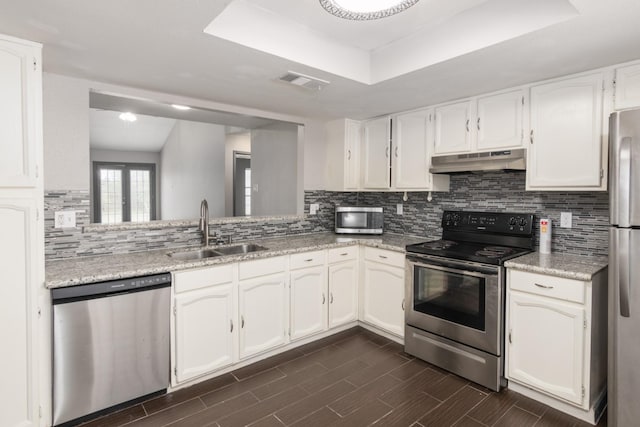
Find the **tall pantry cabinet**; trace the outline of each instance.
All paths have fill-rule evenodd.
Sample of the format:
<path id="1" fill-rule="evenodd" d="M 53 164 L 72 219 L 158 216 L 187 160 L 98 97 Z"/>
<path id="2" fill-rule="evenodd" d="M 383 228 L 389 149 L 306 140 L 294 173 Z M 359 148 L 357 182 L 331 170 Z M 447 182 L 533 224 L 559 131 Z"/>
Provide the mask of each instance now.
<path id="1" fill-rule="evenodd" d="M 45 303 L 48 299 L 44 287 L 43 188 L 42 169 L 43 146 L 42 141 L 42 88 L 41 45 L 0 34 L 0 269 L 4 277 L 0 289 L 0 340 L 4 349 L 0 358 L 4 369 L 3 380 L 0 384 L 0 399 L 2 406 L 0 413 L 0 425 L 10 427 L 24 427 L 50 423 L 45 414 L 48 404 L 39 391 L 48 389 L 49 361 L 40 356 L 43 352 L 41 338 L 46 336 L 42 322 L 50 310 Z"/>

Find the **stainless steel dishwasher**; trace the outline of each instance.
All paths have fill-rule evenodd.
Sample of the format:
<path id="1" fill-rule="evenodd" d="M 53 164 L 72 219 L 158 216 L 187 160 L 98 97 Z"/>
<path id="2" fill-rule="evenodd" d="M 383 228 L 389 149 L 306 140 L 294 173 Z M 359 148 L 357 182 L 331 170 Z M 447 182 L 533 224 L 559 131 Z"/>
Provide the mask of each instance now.
<path id="1" fill-rule="evenodd" d="M 124 404 L 165 392 L 170 382 L 170 294 L 171 276 L 167 273 L 56 289 L 52 289 L 53 315 L 53 425 L 74 424 Z"/>

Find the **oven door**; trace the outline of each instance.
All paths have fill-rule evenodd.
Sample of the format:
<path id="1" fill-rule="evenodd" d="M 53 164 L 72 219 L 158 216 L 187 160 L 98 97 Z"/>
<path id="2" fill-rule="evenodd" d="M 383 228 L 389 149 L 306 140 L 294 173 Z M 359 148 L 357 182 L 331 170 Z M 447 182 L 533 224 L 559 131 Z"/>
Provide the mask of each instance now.
<path id="1" fill-rule="evenodd" d="M 407 255 L 406 294 L 407 300 L 406 323 L 412 326 L 493 354 L 497 356 L 501 355 L 503 299 L 502 273 L 500 267 L 466 262 Z"/>

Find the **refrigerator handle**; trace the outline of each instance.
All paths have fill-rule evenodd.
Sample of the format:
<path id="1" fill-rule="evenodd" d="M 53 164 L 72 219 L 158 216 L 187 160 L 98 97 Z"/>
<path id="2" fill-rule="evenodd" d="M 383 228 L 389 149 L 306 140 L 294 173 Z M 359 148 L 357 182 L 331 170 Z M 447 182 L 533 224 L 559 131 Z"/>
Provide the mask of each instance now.
<path id="1" fill-rule="evenodd" d="M 619 299 L 620 309 L 620 315 L 623 317 L 630 317 L 629 297 L 630 289 L 630 252 L 631 248 L 630 243 L 630 238 L 631 230 L 627 229 L 625 230 L 619 230 L 619 236 L 617 248 L 619 257 L 616 266 L 618 273 Z"/>
<path id="2" fill-rule="evenodd" d="M 632 177 L 631 164 L 631 146 L 632 138 L 628 137 L 623 137 L 620 142 L 619 163 L 618 198 L 618 210 L 619 220 L 618 225 L 622 227 L 630 227 L 631 217 L 631 181 Z"/>

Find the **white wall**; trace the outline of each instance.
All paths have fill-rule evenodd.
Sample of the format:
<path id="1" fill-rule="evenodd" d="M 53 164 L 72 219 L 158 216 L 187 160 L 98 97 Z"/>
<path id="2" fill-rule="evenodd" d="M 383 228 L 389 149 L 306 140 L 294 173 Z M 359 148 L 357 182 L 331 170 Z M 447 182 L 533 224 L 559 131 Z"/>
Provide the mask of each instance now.
<path id="1" fill-rule="evenodd" d="M 251 152 L 251 135 L 249 131 L 241 133 L 227 134 L 226 138 L 225 153 L 225 216 L 233 216 L 233 155 L 234 151 L 247 152 Z"/>
<path id="2" fill-rule="evenodd" d="M 298 126 L 289 124 L 276 124 L 252 130 L 251 135 L 252 173 L 252 216 L 287 214 L 295 213 L 298 207 L 297 186 L 298 169 L 297 165 L 298 155 Z"/>
<path id="3" fill-rule="evenodd" d="M 90 170 L 90 185 L 93 192 L 93 161 L 110 162 L 145 163 L 155 165 L 156 209 L 156 219 L 163 219 L 161 211 L 161 189 L 160 184 L 161 169 L 160 152 L 154 152 L 130 151 L 110 150 L 106 150 L 90 149 L 90 159 L 91 163 Z M 91 217 L 93 220 L 93 200 L 91 200 Z"/>
<path id="4" fill-rule="evenodd" d="M 89 88 L 86 81 L 47 73 L 43 74 L 43 127 L 44 149 L 44 190 L 88 190 L 90 182 L 89 113 Z"/>
<path id="5" fill-rule="evenodd" d="M 326 189 L 327 181 L 326 175 L 327 171 L 326 164 L 327 158 L 325 126 L 326 122 L 317 120 L 306 120 L 304 128 L 303 161 L 303 186 L 304 190 L 321 190 Z"/>
<path id="6" fill-rule="evenodd" d="M 163 219 L 181 219 L 198 218 L 200 214 L 200 204 L 202 199 L 208 199 L 210 217 L 220 217 L 225 215 L 225 176 L 224 172 L 225 134 L 224 126 L 196 122 L 178 121 L 171 132 L 161 152 L 162 171 L 161 176 L 161 209 L 163 213 Z"/>

